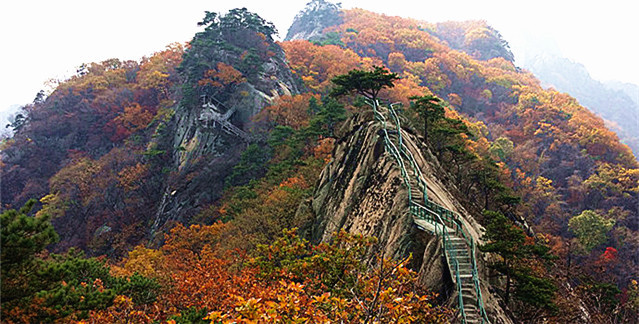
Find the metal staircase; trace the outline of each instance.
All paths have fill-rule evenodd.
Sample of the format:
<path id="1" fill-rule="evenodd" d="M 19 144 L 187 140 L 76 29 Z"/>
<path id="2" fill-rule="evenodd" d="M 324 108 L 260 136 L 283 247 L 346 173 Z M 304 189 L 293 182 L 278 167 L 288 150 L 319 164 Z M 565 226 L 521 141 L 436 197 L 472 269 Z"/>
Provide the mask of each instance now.
<path id="1" fill-rule="evenodd" d="M 224 107 L 224 105 L 211 96 L 211 99 L 217 101 L 217 105 L 210 101 L 207 101 L 205 96 L 202 106 L 203 109 L 199 116 L 199 120 L 207 125 L 212 124 L 211 126 L 215 128 L 218 123 L 222 130 L 229 134 L 240 138 L 247 142 L 251 142 L 251 136 L 230 122 L 230 117 L 236 112 L 236 108 L 227 109 L 225 113 L 221 113 L 219 108 L 216 106 L 220 106 Z"/>
<path id="2" fill-rule="evenodd" d="M 386 151 L 393 156 L 399 167 L 404 183 L 408 189 L 409 209 L 416 225 L 421 229 L 435 234 L 441 237 L 448 266 L 451 277 L 456 287 L 459 316 L 461 323 L 489 323 L 483 302 L 475 255 L 475 243 L 458 214 L 428 199 L 427 186 L 422 173 L 413 155 L 403 141 L 401 123 L 393 105 L 380 106 L 378 102 L 369 102 L 373 109 L 376 120 L 381 123 Z"/>

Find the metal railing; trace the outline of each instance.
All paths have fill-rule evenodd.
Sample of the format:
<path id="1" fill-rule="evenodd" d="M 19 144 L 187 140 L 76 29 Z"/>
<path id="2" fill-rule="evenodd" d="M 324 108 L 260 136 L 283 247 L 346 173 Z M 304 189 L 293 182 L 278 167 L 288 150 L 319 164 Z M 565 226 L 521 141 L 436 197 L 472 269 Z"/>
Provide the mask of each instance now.
<path id="1" fill-rule="evenodd" d="M 421 171 L 412 153 L 404 143 L 402 136 L 400 119 L 395 110 L 394 104 L 390 104 L 386 107 L 381 107 L 378 102 L 368 102 L 373 108 L 375 118 L 382 126 L 385 146 L 388 152 L 392 155 L 399 166 L 403 181 L 407 188 L 409 203 L 409 210 L 411 214 L 432 224 L 435 228 L 435 234 L 442 238 L 444 251 L 452 271 L 454 269 L 459 308 L 462 323 L 467 323 L 467 316 L 462 294 L 462 280 L 460 276 L 459 259 L 450 239 L 451 229 L 455 237 L 461 238 L 465 244 L 470 255 L 470 261 L 471 273 L 477 305 L 482 323 L 489 323 L 483 302 L 475 255 L 475 243 L 461 219 L 460 215 L 428 199 L 427 191 L 428 187 Z M 420 190 L 424 205 L 419 204 L 413 200 L 412 181 L 416 183 L 416 189 Z M 386 109 L 391 119 L 390 123 L 380 109 Z M 389 123 L 396 128 L 389 131 Z M 391 133 L 396 135 L 396 142 L 392 138 Z M 407 169 L 407 164 L 410 168 L 410 173 Z"/>

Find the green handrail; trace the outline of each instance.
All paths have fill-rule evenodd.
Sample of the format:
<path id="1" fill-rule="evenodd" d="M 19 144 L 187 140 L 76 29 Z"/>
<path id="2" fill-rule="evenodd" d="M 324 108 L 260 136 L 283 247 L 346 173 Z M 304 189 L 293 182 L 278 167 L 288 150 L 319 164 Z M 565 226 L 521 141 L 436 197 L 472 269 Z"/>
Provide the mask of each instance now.
<path id="1" fill-rule="evenodd" d="M 433 215 L 438 218 L 439 222 L 434 222 L 435 228 L 435 233 L 438 234 L 439 225 L 441 228 L 441 236 L 443 241 L 444 249 L 444 253 L 451 258 L 453 262 L 453 266 L 455 270 L 455 278 L 456 286 L 458 293 L 458 302 L 460 314 L 462 319 L 462 323 L 467 323 L 467 318 L 465 310 L 462 292 L 462 287 L 458 261 L 455 250 L 452 247 L 450 241 L 450 235 L 445 225 L 439 214 L 420 205 L 416 204 L 415 207 L 419 208 L 422 213 L 428 213 Z"/>
<path id="2" fill-rule="evenodd" d="M 412 153 L 403 142 L 400 119 L 396 112 L 393 103 L 386 107 L 394 125 L 397 136 L 397 145 L 393 142 L 389 134 L 387 119 L 380 110 L 380 106 L 377 101 L 371 102 L 367 103 L 373 107 L 374 117 L 383 125 L 384 141 L 386 149 L 394 158 L 399 165 L 404 184 L 408 187 L 409 209 L 411 214 L 421 219 L 428 221 L 435 226 L 435 234 L 442 237 L 445 255 L 452 261 L 451 265 L 455 270 L 455 274 L 458 293 L 458 301 L 463 324 L 467 322 L 467 317 L 463 301 L 461 279 L 459 272 L 459 262 L 455 251 L 450 242 L 450 234 L 448 228 L 452 229 L 457 237 L 461 237 L 466 244 L 470 248 L 471 270 L 472 279 L 482 323 L 489 323 L 483 302 L 475 257 L 475 243 L 461 219 L 460 215 L 448 209 L 429 200 L 427 194 L 427 186 L 422 173 Z M 424 207 L 413 200 L 411 180 L 404 159 L 408 160 L 412 176 L 423 195 Z"/>
<path id="3" fill-rule="evenodd" d="M 472 267 L 473 281 L 475 290 L 477 297 L 477 305 L 479 310 L 482 317 L 482 323 L 488 323 L 487 316 L 483 302 L 482 292 L 481 291 L 478 273 L 476 264 L 474 256 L 472 259 L 472 263 L 473 269 Z M 475 246 L 473 243 L 472 248 L 472 255 L 475 256 Z"/>
<path id="4" fill-rule="evenodd" d="M 439 220 L 442 224 L 442 229 L 444 245 L 444 250 L 446 254 L 450 256 L 450 258 L 453 262 L 453 267 L 455 270 L 455 277 L 456 286 L 458 293 L 458 302 L 462 323 L 467 323 L 467 319 L 465 311 L 464 303 L 462 293 L 462 289 L 460 273 L 459 268 L 459 263 L 457 259 L 456 251 L 452 247 L 450 239 L 450 233 L 443 224 L 443 220 L 441 218 L 439 214 L 435 213 Z"/>
<path id="5" fill-rule="evenodd" d="M 459 267 L 457 259 L 453 259 L 453 262 L 455 266 L 456 271 L 456 279 L 458 294 L 458 300 L 462 321 L 463 323 L 467 323 L 467 319 L 466 315 L 463 301 L 463 297 L 461 291 L 462 291 L 462 287 L 461 280 L 459 273 Z"/>
<path id="6" fill-rule="evenodd" d="M 393 155 L 400 166 L 400 171 L 405 184 L 408 188 L 409 197 L 409 201 L 412 200 L 411 190 L 410 179 L 407 174 L 404 163 L 400 156 L 399 151 L 395 144 L 391 141 L 389 136 L 385 117 L 378 110 L 378 103 L 374 101 L 372 105 L 374 110 L 374 113 L 378 120 L 382 123 L 384 134 L 385 141 L 385 145 L 388 151 Z"/>

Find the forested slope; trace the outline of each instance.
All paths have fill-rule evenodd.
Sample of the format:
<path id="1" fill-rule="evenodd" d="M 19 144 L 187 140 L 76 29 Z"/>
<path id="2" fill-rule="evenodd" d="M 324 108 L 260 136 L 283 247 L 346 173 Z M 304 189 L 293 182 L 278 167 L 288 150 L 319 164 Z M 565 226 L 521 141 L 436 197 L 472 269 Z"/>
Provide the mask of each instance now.
<path id="1" fill-rule="evenodd" d="M 334 78 L 356 69 L 369 72 L 382 65 L 400 78 L 379 92 L 381 103 L 402 102 L 402 119 L 434 170 L 432 174 L 486 231 L 486 261 L 497 301 L 515 321 L 589 321 L 602 323 L 634 317 L 639 299 L 639 216 L 638 212 L 639 166 L 631 152 L 603 122 L 569 95 L 542 87 L 533 74 L 519 69 L 500 34 L 484 22 L 454 22 L 435 24 L 354 9 L 349 11 L 319 0 L 302 10 L 288 35 L 295 41 L 274 42 L 274 26 L 242 8 L 224 14 L 206 13 L 199 32 L 188 45 L 175 44 L 141 61 L 110 60 L 81 66 L 75 76 L 61 82 L 49 96 L 40 96 L 24 109 L 28 116 L 13 124 L 15 135 L 2 143 L 2 185 L 3 232 L 3 246 L 20 236 L 25 217 L 38 221 L 29 231 L 44 231 L 18 261 L 3 255 L 3 289 L 34 286 L 2 302 L 3 318 L 26 321 L 98 319 L 104 323 L 125 315 L 144 322 L 207 318 L 212 321 L 266 318 L 279 313 L 281 318 L 358 321 L 374 316 L 357 299 L 375 300 L 370 291 L 381 282 L 391 292 L 380 316 L 390 321 L 411 313 L 423 321 L 445 321 L 452 311 L 431 306 L 440 301 L 424 290 L 414 262 L 365 263 L 384 259 L 369 254 L 386 248 L 354 233 L 318 233 L 314 223 L 321 219 L 317 188 L 322 170 L 330 170 L 335 147 L 354 133 L 343 128 L 366 115 L 367 107 L 358 96 L 329 97 Z M 512 234 L 512 250 L 494 250 L 496 228 Z M 74 252 L 60 256 L 41 252 L 44 248 L 59 253 L 75 246 L 100 259 L 88 259 Z M 87 261 L 91 269 L 84 278 L 72 270 Z M 324 244 L 314 245 L 299 238 L 325 237 Z M 40 201 L 33 207 L 17 212 L 31 197 Z M 399 270 L 382 281 L 384 271 L 395 268 Z M 49 217 L 61 239 L 50 233 Z M 300 283 L 313 289 L 304 295 Z M 298 235 L 283 229 L 298 227 Z M 513 286 L 503 284 L 506 277 L 513 280 Z"/>

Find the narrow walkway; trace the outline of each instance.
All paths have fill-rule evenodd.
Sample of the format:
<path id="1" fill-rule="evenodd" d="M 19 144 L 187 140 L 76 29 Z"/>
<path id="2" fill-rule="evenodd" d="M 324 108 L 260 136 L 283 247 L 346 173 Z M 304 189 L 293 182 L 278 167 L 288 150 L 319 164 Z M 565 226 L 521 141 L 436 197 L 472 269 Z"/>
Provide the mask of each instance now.
<path id="1" fill-rule="evenodd" d="M 376 120 L 382 124 L 386 151 L 393 156 L 400 169 L 403 180 L 408 190 L 409 208 L 417 227 L 441 237 L 450 275 L 456 287 L 460 323 L 489 323 L 483 303 L 480 284 L 475 257 L 475 243 L 468 231 L 464 226 L 459 215 L 439 205 L 428 199 L 427 186 L 420 168 L 417 164 L 412 153 L 403 143 L 401 123 L 393 105 L 382 107 L 376 102 L 371 103 Z"/>
<path id="2" fill-rule="evenodd" d="M 207 124 L 207 126 L 212 123 L 213 128 L 218 124 L 219 124 L 222 130 L 229 134 L 240 138 L 247 142 L 251 141 L 251 136 L 230 122 L 230 117 L 235 113 L 236 109 L 235 107 L 227 110 L 225 113 L 221 113 L 216 105 L 209 101 L 210 102 L 206 102 L 201 106 L 204 108 L 199 117 L 199 120 Z M 222 105 L 219 102 L 218 105 Z"/>

